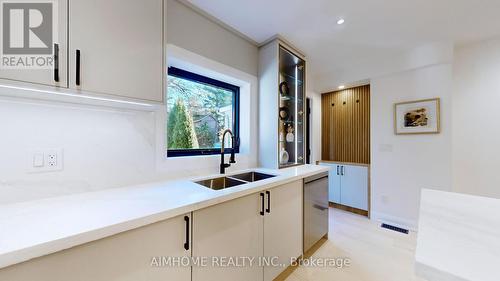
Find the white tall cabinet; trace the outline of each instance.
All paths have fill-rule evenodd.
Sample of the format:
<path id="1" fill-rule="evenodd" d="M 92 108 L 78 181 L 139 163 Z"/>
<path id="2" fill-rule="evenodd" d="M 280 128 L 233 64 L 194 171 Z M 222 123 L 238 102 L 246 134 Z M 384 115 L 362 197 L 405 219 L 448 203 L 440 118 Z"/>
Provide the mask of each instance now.
<path id="1" fill-rule="evenodd" d="M 305 130 L 306 116 L 305 112 L 306 86 L 306 61 L 304 56 L 295 48 L 278 37 L 259 49 L 259 156 L 260 166 L 273 169 L 284 168 L 304 164 L 306 156 L 305 141 Z"/>
<path id="2" fill-rule="evenodd" d="M 158 281 L 172 280 L 181 281 L 191 281 L 191 267 L 165 266 L 154 267 L 153 257 L 191 257 L 191 243 L 185 239 L 191 235 L 191 231 L 187 232 L 186 224 L 191 222 L 184 218 L 190 218 L 190 213 L 153 224 L 119 234 L 49 255 L 34 259 L 23 263 L 0 269 L 0 280 L 19 281 L 35 280 L 40 281 L 64 281 L 68 280 L 81 281 L 135 281 L 139 280 Z M 185 248 L 186 241 L 190 247 Z"/>
<path id="3" fill-rule="evenodd" d="M 302 253 L 302 181 L 297 181 L 264 191 L 197 211 L 193 212 L 193 257 L 251 257 L 255 258 L 253 266 L 241 267 L 225 267 L 219 266 L 193 267 L 193 281 L 213 281 L 228 280 L 251 281 L 261 280 L 270 281 L 279 275 L 285 268 L 281 267 L 266 266 L 258 261 L 260 257 L 280 257 L 273 262 L 288 265 L 291 257 L 299 257 Z"/>
<path id="4" fill-rule="evenodd" d="M 366 211 L 369 211 L 369 167 L 365 165 L 359 165 L 339 163 L 322 162 L 321 165 L 330 166 L 329 177 L 329 201 L 338 204 Z"/>

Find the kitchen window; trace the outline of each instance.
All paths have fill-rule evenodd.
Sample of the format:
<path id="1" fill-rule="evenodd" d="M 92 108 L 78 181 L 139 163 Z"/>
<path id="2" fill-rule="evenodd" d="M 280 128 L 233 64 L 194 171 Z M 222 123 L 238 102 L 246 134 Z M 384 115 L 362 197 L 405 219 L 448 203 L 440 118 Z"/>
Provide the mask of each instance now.
<path id="1" fill-rule="evenodd" d="M 220 154 L 221 149 L 221 133 L 228 128 L 234 133 L 235 139 L 239 139 L 239 87 L 217 80 L 170 66 L 168 70 L 167 125 L 167 157 Z M 227 134 L 225 145 L 227 153 L 232 145 L 231 138 Z M 239 153 L 239 144 L 235 148 L 235 152 Z"/>

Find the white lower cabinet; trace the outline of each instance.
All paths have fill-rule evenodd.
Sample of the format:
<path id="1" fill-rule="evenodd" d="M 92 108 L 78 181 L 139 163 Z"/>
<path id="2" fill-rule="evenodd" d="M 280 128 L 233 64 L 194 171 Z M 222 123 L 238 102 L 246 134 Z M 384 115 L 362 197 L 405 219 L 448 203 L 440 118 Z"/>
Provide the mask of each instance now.
<path id="1" fill-rule="evenodd" d="M 340 163 L 319 163 L 322 165 L 330 167 L 329 176 L 329 201 L 335 203 L 363 210 L 368 211 L 369 175 L 368 167 L 363 165 L 347 165 Z"/>
<path id="2" fill-rule="evenodd" d="M 279 257 L 278 263 L 288 266 L 290 265 L 291 258 L 298 258 L 303 252 L 303 181 L 298 181 L 266 191 L 266 200 L 270 200 L 270 208 L 266 209 L 266 213 L 264 217 L 264 257 Z M 264 269 L 264 281 L 270 281 L 277 277 L 286 267 L 266 266 Z"/>
<path id="3" fill-rule="evenodd" d="M 368 168 L 361 166 L 343 166 L 341 183 L 342 183 L 341 199 L 341 203 L 344 205 L 367 211 L 368 209 Z"/>
<path id="4" fill-rule="evenodd" d="M 0 280 L 19 281 L 35 280 L 40 281 L 135 281 L 139 280 L 156 281 L 174 280 L 179 281 L 244 281 L 273 280 L 289 265 L 292 257 L 299 257 L 303 251 L 303 184 L 300 180 L 193 212 L 194 213 L 180 216 L 132 230 L 8 267 L 0 270 Z M 178 258 L 177 262 L 184 257 L 192 257 L 197 261 L 206 258 L 208 266 L 188 266 L 163 264 L 169 257 Z M 238 264 L 230 264 L 229 258 Z"/>
<path id="5" fill-rule="evenodd" d="M 340 173 L 341 165 L 332 165 L 332 168 L 330 168 L 329 175 L 329 201 L 334 203 L 341 204 L 341 175 Z"/>
<path id="6" fill-rule="evenodd" d="M 35 280 L 40 281 L 135 281 L 139 280 L 160 281 L 170 280 L 183 281 L 191 281 L 191 267 L 184 267 L 152 266 L 153 257 L 182 257 L 191 255 L 191 249 L 185 250 L 186 236 L 186 224 L 191 222 L 184 217 L 190 218 L 190 214 L 177 217 L 129 231 L 62 251 L 5 268 L 0 269 L 0 280 L 19 281 Z"/>
<path id="7" fill-rule="evenodd" d="M 210 259 L 209 267 L 193 267 L 193 281 L 218 281 L 231 280 L 245 281 L 272 280 L 282 272 L 290 262 L 291 257 L 299 257 L 302 253 L 302 207 L 303 185 L 301 180 L 291 183 L 204 209 L 193 212 L 193 257 L 213 257 L 254 258 L 252 266 L 241 267 L 213 265 Z M 265 257 L 266 261 L 285 265 L 285 267 L 266 266 L 258 261 L 261 257 Z M 273 257 L 280 257 L 276 261 Z"/>
<path id="8" fill-rule="evenodd" d="M 221 265 L 213 264 L 212 258 L 233 257 L 260 257 L 263 253 L 263 218 L 259 213 L 261 206 L 261 199 L 259 194 L 255 194 L 234 200 L 193 212 L 193 257 L 209 258 L 209 266 L 205 267 L 194 266 L 192 274 L 193 281 L 221 281 L 226 280 L 251 281 L 262 280 L 262 269 L 257 263 L 253 266 L 241 267 L 228 267 Z"/>

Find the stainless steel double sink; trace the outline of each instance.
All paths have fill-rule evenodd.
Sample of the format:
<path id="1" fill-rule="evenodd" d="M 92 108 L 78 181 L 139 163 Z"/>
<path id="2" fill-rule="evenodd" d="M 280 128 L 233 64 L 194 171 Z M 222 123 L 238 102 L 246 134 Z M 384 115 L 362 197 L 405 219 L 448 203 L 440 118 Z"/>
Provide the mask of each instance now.
<path id="1" fill-rule="evenodd" d="M 194 182 L 211 189 L 216 190 L 220 190 L 253 182 L 263 180 L 270 178 L 275 177 L 275 175 L 266 174 L 258 172 L 252 171 L 253 172 L 248 172 L 240 174 L 209 179 Z"/>

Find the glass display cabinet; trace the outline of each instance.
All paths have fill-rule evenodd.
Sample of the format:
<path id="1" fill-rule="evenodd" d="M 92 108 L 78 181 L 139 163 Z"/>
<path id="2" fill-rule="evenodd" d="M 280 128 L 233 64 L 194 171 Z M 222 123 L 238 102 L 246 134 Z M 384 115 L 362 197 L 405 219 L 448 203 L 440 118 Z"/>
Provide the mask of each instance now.
<path id="1" fill-rule="evenodd" d="M 305 125 L 306 121 L 305 106 L 305 80 L 306 62 L 304 57 L 293 47 L 279 39 L 277 39 L 260 48 L 259 83 L 259 154 L 260 163 L 263 167 L 274 168 L 284 168 L 305 164 Z"/>
<path id="2" fill-rule="evenodd" d="M 304 164 L 305 155 L 304 152 L 304 99 L 304 87 L 305 61 L 292 53 L 282 46 L 279 47 L 279 118 L 278 122 L 279 140 L 279 162 L 280 168 L 292 165 Z"/>

